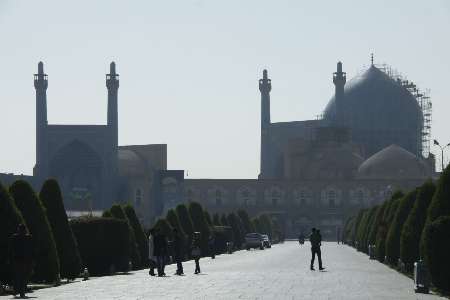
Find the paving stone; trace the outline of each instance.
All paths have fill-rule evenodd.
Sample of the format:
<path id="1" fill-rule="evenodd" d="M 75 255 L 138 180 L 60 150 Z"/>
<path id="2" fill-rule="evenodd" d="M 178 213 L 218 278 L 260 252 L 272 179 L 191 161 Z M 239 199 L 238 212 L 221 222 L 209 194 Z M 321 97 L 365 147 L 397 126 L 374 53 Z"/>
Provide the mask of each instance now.
<path id="1" fill-rule="evenodd" d="M 252 299 L 370 299 L 445 299 L 434 295 L 415 294 L 412 280 L 376 261 L 369 260 L 367 256 L 347 246 L 334 243 L 324 243 L 322 247 L 323 262 L 326 268 L 324 272 L 309 270 L 310 250 L 309 245 L 300 246 L 297 242 L 289 241 L 265 250 L 238 251 L 233 254 L 217 256 L 215 260 L 204 258 L 200 260 L 202 274 L 194 275 L 194 262 L 184 262 L 185 276 L 172 275 L 177 267 L 173 265 L 167 267 L 166 272 L 169 276 L 162 278 L 150 277 L 147 270 L 135 272 L 128 275 L 122 275 L 94 278 L 57 287 L 39 290 L 29 295 L 41 299 L 67 300 L 74 299 Z M 1 300 L 14 298 L 11 296 L 2 296 Z"/>

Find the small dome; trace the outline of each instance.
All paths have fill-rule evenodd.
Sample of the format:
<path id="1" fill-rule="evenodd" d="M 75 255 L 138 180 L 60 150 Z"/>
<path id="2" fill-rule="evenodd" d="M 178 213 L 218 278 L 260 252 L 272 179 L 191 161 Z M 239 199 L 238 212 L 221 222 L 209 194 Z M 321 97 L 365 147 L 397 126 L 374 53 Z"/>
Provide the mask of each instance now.
<path id="1" fill-rule="evenodd" d="M 118 162 L 119 174 L 122 176 L 131 177 L 144 176 L 147 171 L 146 165 L 147 166 L 146 162 L 133 151 L 126 149 L 118 149 L 118 158 L 119 164 Z"/>
<path id="2" fill-rule="evenodd" d="M 394 144 L 378 152 L 363 162 L 359 168 L 357 177 L 360 179 L 395 179 L 393 180 L 402 179 L 424 179 L 430 176 L 430 172 L 429 168 L 425 162 L 410 152 Z"/>
<path id="3" fill-rule="evenodd" d="M 353 141 L 364 146 L 365 156 L 367 157 L 394 143 L 419 156 L 421 138 L 419 134 L 422 124 L 422 117 L 421 110 L 415 98 L 406 88 L 373 65 L 369 69 L 351 80 L 344 86 L 344 96 L 342 104 L 343 119 L 351 131 Z M 331 122 L 335 119 L 336 109 L 335 97 L 333 96 L 326 107 L 324 114 L 324 119 Z"/>

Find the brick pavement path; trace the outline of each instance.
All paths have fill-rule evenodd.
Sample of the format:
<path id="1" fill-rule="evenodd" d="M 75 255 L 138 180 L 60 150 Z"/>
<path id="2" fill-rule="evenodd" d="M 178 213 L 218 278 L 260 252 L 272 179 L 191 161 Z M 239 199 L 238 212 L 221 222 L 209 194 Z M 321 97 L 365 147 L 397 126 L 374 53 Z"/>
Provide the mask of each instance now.
<path id="1" fill-rule="evenodd" d="M 169 276 L 163 278 L 149 277 L 147 270 L 135 272 L 131 274 L 96 278 L 83 282 L 78 282 L 58 287 L 39 290 L 29 295 L 38 299 L 58 299 L 62 300 L 77 299 L 245 299 L 440 299 L 438 296 L 414 294 L 412 280 L 375 261 L 370 261 L 366 255 L 357 252 L 352 248 L 334 243 L 324 243 L 322 251 L 326 272 L 309 271 L 310 250 L 308 245 L 300 246 L 295 242 L 287 242 L 265 250 L 239 251 L 232 255 L 222 255 L 213 260 L 205 258 L 200 261 L 203 274 L 193 275 L 194 267 L 192 261 L 184 264 L 186 276 L 181 277 L 173 275 L 175 268 L 172 264 L 166 271 Z M 14 298 L 11 296 L 3 296 L 1 300 Z"/>

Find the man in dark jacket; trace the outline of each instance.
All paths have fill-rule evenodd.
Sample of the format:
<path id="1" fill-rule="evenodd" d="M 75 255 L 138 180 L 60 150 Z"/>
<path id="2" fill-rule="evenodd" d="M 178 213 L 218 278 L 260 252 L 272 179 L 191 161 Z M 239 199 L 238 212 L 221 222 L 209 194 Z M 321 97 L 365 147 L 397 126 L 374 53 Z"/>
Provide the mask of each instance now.
<path id="1" fill-rule="evenodd" d="M 154 255 L 156 255 L 158 276 L 160 277 L 166 275 L 164 271 L 165 267 L 165 260 L 167 256 L 167 251 L 168 247 L 166 238 L 159 228 L 156 228 L 155 232 L 154 243 Z"/>
<path id="2" fill-rule="evenodd" d="M 320 231 L 314 228 L 312 228 L 312 232 L 309 238 L 309 239 L 311 243 L 311 251 L 312 255 L 310 267 L 311 270 L 314 270 L 314 264 L 315 256 L 317 255 L 319 263 L 319 270 L 323 270 L 324 269 L 322 265 L 321 254 L 321 248 L 320 250 L 321 242 L 321 238 Z"/>
<path id="3" fill-rule="evenodd" d="M 182 262 L 184 254 L 184 246 L 182 237 L 181 237 L 176 228 L 174 228 L 173 231 L 173 240 L 172 244 L 173 248 L 173 258 L 177 265 L 177 270 L 175 274 L 178 275 L 184 275 L 184 272 Z"/>
<path id="4" fill-rule="evenodd" d="M 24 224 L 19 224 L 17 231 L 11 238 L 11 256 L 13 265 L 14 275 L 14 294 L 20 294 L 20 298 L 25 298 L 25 294 L 26 290 L 27 282 L 31 269 L 32 261 L 32 238 L 30 234 L 28 234 L 26 228 Z"/>

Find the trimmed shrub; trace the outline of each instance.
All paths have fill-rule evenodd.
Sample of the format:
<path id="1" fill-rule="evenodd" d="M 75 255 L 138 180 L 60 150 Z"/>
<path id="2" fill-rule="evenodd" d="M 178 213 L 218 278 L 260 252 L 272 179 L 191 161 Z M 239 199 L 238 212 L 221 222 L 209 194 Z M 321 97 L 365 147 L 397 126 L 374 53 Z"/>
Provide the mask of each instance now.
<path id="1" fill-rule="evenodd" d="M 217 253 L 226 253 L 227 251 L 227 242 L 233 241 L 233 231 L 231 227 L 229 226 L 215 226 L 211 229 L 215 237 L 215 249 Z"/>
<path id="2" fill-rule="evenodd" d="M 238 215 L 242 222 L 243 228 L 245 233 L 251 233 L 255 231 L 255 227 L 254 229 L 252 222 L 251 224 L 250 218 L 247 212 L 247 211 L 241 209 L 237 211 L 237 215 Z"/>
<path id="3" fill-rule="evenodd" d="M 176 213 L 179 219 L 181 227 L 182 227 L 184 232 L 188 236 L 189 242 L 191 241 L 193 236 L 194 228 L 189 212 L 186 205 L 184 204 L 178 204 L 176 208 Z"/>
<path id="4" fill-rule="evenodd" d="M 218 213 L 215 213 L 213 216 L 213 225 L 216 226 L 222 226 L 221 222 L 220 221 L 220 217 Z"/>
<path id="5" fill-rule="evenodd" d="M 125 220 L 115 218 L 81 217 L 70 221 L 70 225 L 77 241 L 83 265 L 88 268 L 90 275 L 97 276 L 107 275 L 114 272 L 124 272 L 128 271 L 130 258 L 129 235 L 129 226 Z"/>
<path id="6" fill-rule="evenodd" d="M 414 189 L 408 193 L 402 198 L 398 202 L 398 207 L 391 223 L 389 229 L 386 240 L 386 252 L 387 262 L 392 265 L 396 265 L 400 256 L 400 237 L 403 226 L 416 200 L 418 189 Z"/>
<path id="7" fill-rule="evenodd" d="M 202 253 L 209 253 L 208 241 L 210 234 L 210 229 L 205 217 L 204 214 L 202 206 L 199 203 L 195 202 L 191 202 L 189 205 L 189 211 L 191 218 L 195 231 L 200 232 L 201 236 L 201 243 Z"/>
<path id="8" fill-rule="evenodd" d="M 407 272 L 412 272 L 413 264 L 420 259 L 420 242 L 427 215 L 426 216 L 427 209 L 430 203 L 436 188 L 432 181 L 430 180 L 422 185 L 419 190 L 413 207 L 403 227 L 400 240 L 400 258 L 405 263 Z"/>
<path id="9" fill-rule="evenodd" d="M 168 240 L 172 240 L 173 236 L 173 229 L 169 222 L 165 219 L 161 218 L 159 219 L 158 219 L 154 226 L 154 228 L 156 228 L 160 229 L 160 231 Z"/>
<path id="10" fill-rule="evenodd" d="M 227 221 L 229 225 L 232 229 L 233 235 L 233 241 L 235 248 L 241 248 L 243 243 L 244 237 L 243 233 L 241 231 L 238 218 L 236 214 L 232 213 L 229 213 L 227 217 Z"/>
<path id="11" fill-rule="evenodd" d="M 259 220 L 261 224 L 262 234 L 267 234 L 271 240 L 275 238 L 273 230 L 273 224 L 271 219 L 267 214 L 263 214 L 259 216 Z"/>
<path id="12" fill-rule="evenodd" d="M 376 248 L 376 258 L 381 262 L 385 262 L 386 241 L 386 237 L 392 220 L 394 216 L 397 209 L 399 203 L 399 199 L 403 197 L 404 195 L 402 192 L 398 191 L 393 194 L 391 198 L 386 205 L 386 207 L 383 213 L 383 217 L 381 223 L 380 221 L 380 226 L 377 231 L 376 244 L 375 242 Z"/>
<path id="13" fill-rule="evenodd" d="M 11 185 L 9 190 L 24 218 L 31 235 L 34 247 L 33 251 L 34 271 L 32 279 L 37 282 L 54 282 L 57 278 L 60 270 L 58 255 L 52 231 L 43 206 L 30 185 L 26 181 L 18 180 Z"/>
<path id="14" fill-rule="evenodd" d="M 230 226 L 230 224 L 228 224 L 227 216 L 224 214 L 222 214 L 221 218 L 220 216 L 220 221 L 223 226 Z"/>
<path id="15" fill-rule="evenodd" d="M 351 231 L 351 245 L 355 246 L 356 248 L 357 236 L 357 232 L 359 228 L 361 222 L 367 210 L 368 209 L 361 209 L 358 213 L 357 215 Z"/>
<path id="16" fill-rule="evenodd" d="M 12 283 L 12 267 L 9 262 L 9 245 L 11 236 L 16 232 L 19 224 L 25 224 L 22 215 L 15 205 L 14 201 L 5 187 L 4 187 L 0 181 L 0 282 L 5 283 Z"/>
<path id="17" fill-rule="evenodd" d="M 357 216 L 353 216 L 349 218 L 348 218 L 344 227 L 344 229 L 342 235 L 342 240 L 347 244 L 351 244 L 350 241 L 351 231 L 355 221 L 356 217 Z"/>
<path id="18" fill-rule="evenodd" d="M 363 242 L 363 236 L 368 223 L 369 213 L 369 209 L 365 209 L 364 211 L 363 209 L 362 217 L 355 231 L 356 231 L 356 236 L 355 241 L 357 242 L 359 251 L 363 251 L 364 247 Z"/>
<path id="19" fill-rule="evenodd" d="M 102 217 L 107 218 L 113 218 L 113 216 L 110 211 L 111 210 L 104 210 L 102 214 Z"/>
<path id="20" fill-rule="evenodd" d="M 373 221 L 369 229 L 369 231 L 367 243 L 369 245 L 375 245 L 376 243 L 377 234 L 378 230 L 382 225 L 383 217 L 385 210 L 389 202 L 388 201 L 384 201 L 381 205 L 377 211 Z"/>
<path id="21" fill-rule="evenodd" d="M 204 217 L 208 225 L 208 226 L 212 226 L 213 224 L 210 214 L 209 215 L 208 211 L 204 210 L 203 213 L 204 213 Z"/>
<path id="22" fill-rule="evenodd" d="M 131 204 L 126 204 L 123 208 L 126 215 L 133 230 L 136 240 L 137 245 L 141 260 L 140 267 L 144 268 L 148 265 L 147 259 L 149 251 L 148 246 L 148 240 L 143 228 L 137 217 L 135 210 Z"/>
<path id="23" fill-rule="evenodd" d="M 174 209 L 169 209 L 166 216 L 166 219 L 171 226 L 173 228 L 177 229 L 179 235 L 183 246 L 183 253 L 188 253 L 188 248 L 190 245 L 190 243 L 182 227 L 181 226 L 179 219 Z"/>
<path id="24" fill-rule="evenodd" d="M 432 282 L 437 288 L 446 292 L 450 292 L 450 247 L 450 216 L 442 216 L 437 219 L 426 226 L 424 230 L 424 256 L 430 272 Z"/>
<path id="25" fill-rule="evenodd" d="M 255 232 L 260 233 L 262 232 L 262 227 L 258 217 L 256 217 L 251 220 L 253 228 L 255 229 Z"/>
<path id="26" fill-rule="evenodd" d="M 64 206 L 61 191 L 59 185 L 55 179 L 50 179 L 45 181 L 40 192 L 39 197 L 47 212 L 47 217 L 51 227 L 55 241 L 60 263 L 60 272 L 61 278 L 74 279 L 79 276 L 81 269 L 81 260 L 77 244 L 70 226 L 69 227 L 68 218 Z"/>
<path id="27" fill-rule="evenodd" d="M 372 226 L 375 221 L 376 216 L 380 208 L 380 205 L 376 205 L 369 210 L 369 216 L 366 228 L 365 229 L 363 234 L 362 243 L 364 247 L 363 251 L 368 254 L 369 240 L 369 234 Z"/>
<path id="28" fill-rule="evenodd" d="M 135 237 L 134 231 L 131 225 L 129 220 L 126 215 L 124 210 L 121 205 L 117 204 L 114 204 L 110 209 L 110 211 L 113 217 L 119 219 L 123 220 L 128 224 L 129 232 L 129 242 L 128 242 L 130 249 L 131 263 L 132 261 L 133 269 L 135 270 L 139 269 L 141 265 L 141 259 L 136 240 L 136 235 Z"/>
<path id="29" fill-rule="evenodd" d="M 437 184 L 436 190 L 434 194 L 428 209 L 427 221 L 426 222 L 427 224 L 432 222 L 441 216 L 450 216 L 450 165 L 448 165 L 442 173 Z"/>

